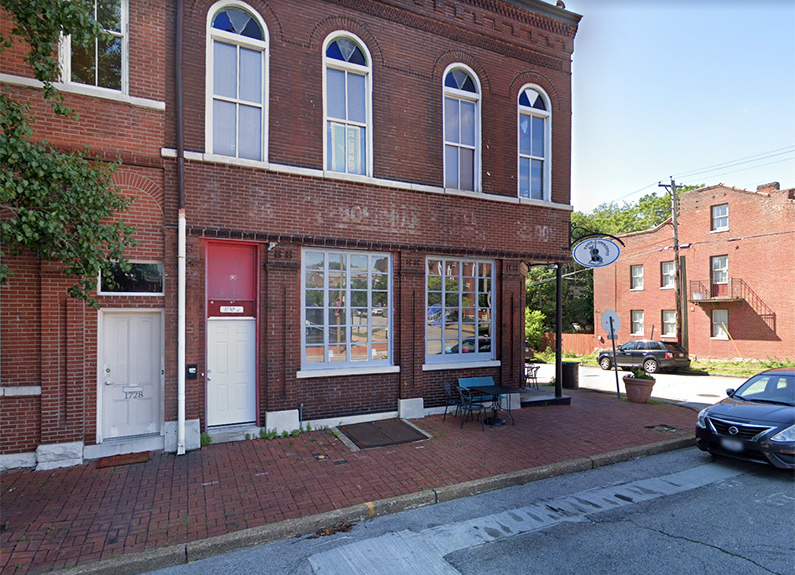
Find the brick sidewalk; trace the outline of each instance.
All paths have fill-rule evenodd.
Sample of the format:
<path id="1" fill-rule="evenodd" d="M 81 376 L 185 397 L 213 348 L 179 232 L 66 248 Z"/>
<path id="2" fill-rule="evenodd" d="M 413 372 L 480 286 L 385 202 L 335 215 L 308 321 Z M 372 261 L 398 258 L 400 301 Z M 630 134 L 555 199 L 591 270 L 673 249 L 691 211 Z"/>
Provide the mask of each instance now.
<path id="1" fill-rule="evenodd" d="M 572 396 L 572 405 L 529 408 L 514 411 L 516 425 L 481 430 L 479 423 L 467 422 L 461 430 L 459 418 L 437 415 L 411 421 L 434 438 L 428 441 L 353 452 L 329 431 L 313 431 L 294 438 L 247 441 L 210 446 L 181 457 L 156 451 L 147 463 L 99 469 L 94 462 L 74 468 L 49 471 L 10 471 L 0 475 L 0 571 L 3 575 L 35 573 L 71 567 L 161 547 L 192 542 L 245 529 L 454 484 L 693 435 L 696 412 L 670 404 L 632 404 L 611 395 L 581 390 L 566 391 Z"/>

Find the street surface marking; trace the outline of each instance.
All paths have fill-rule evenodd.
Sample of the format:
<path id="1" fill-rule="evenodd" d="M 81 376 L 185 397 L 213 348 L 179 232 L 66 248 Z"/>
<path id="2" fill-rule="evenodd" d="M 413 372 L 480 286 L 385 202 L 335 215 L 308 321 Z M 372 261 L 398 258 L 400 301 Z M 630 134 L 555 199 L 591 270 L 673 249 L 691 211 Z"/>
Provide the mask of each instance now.
<path id="1" fill-rule="evenodd" d="M 458 575 L 458 571 L 443 559 L 450 553 L 516 535 L 546 528 L 559 523 L 585 521 L 586 515 L 688 491 L 737 476 L 742 472 L 712 463 L 665 476 L 640 480 L 630 483 L 589 490 L 547 501 L 542 501 L 520 508 L 415 532 L 404 530 L 345 545 L 308 557 L 315 575 L 435 575 Z"/>

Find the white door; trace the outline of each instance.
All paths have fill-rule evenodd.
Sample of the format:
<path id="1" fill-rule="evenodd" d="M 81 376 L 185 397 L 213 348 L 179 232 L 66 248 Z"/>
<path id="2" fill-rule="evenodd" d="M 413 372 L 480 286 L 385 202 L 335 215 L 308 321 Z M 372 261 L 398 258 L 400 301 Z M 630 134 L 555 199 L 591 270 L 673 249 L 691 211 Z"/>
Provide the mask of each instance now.
<path id="1" fill-rule="evenodd" d="M 100 415 L 102 439 L 156 433 L 161 432 L 162 378 L 161 312 L 102 312 L 102 334 L 99 382 L 102 411 Z"/>
<path id="2" fill-rule="evenodd" d="M 256 422 L 256 338 L 256 319 L 208 319 L 207 393 L 207 426 L 213 426 Z"/>

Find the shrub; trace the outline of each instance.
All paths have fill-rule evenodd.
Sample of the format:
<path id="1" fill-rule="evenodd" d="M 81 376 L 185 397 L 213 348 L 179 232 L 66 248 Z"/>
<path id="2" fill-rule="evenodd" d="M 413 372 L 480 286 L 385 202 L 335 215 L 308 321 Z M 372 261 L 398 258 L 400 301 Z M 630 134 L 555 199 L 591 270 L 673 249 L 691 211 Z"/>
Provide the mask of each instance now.
<path id="1" fill-rule="evenodd" d="M 637 379 L 655 381 L 655 378 L 651 375 L 647 373 L 641 368 L 633 368 L 631 371 L 631 377 Z"/>
<path id="2" fill-rule="evenodd" d="M 544 322 L 545 316 L 540 310 L 531 310 L 527 307 L 525 310 L 525 332 L 526 340 L 532 349 L 537 349 L 540 347 L 542 338 L 544 334 Z"/>

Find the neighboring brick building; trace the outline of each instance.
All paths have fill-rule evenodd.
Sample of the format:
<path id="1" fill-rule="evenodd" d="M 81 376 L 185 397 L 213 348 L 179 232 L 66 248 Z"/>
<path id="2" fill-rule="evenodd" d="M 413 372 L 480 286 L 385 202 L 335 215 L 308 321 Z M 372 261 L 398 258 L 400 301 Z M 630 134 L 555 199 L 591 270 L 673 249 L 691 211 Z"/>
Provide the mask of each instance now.
<path id="1" fill-rule="evenodd" d="M 66 148 L 89 144 L 94 155 L 124 160 L 116 181 L 137 199 L 130 217 L 143 241 L 132 256 L 146 281 L 131 294 L 100 295 L 100 313 L 67 298 L 55 266 L 20 258 L 14 282 L 2 287 L 2 411 L 0 428 L 5 465 L 64 465 L 66 448 L 83 449 L 77 458 L 150 449 L 184 450 L 199 447 L 199 432 L 240 437 L 259 428 L 293 430 L 303 423 L 326 425 L 391 416 L 420 417 L 444 405 L 442 382 L 464 375 L 492 375 L 499 384 L 518 385 L 523 371 L 524 279 L 528 266 L 567 260 L 570 207 L 571 57 L 579 16 L 537 0 L 370 1 L 276 0 L 186 2 L 181 16 L 175 0 L 158 9 L 147 3 L 119 1 L 122 80 L 108 89 L 66 84 L 67 101 L 81 112 L 80 124 L 37 123 L 47 110 L 18 60 L 2 63 L 0 79 L 33 98 L 39 136 Z M 11 340 L 12 322 L 26 325 L 29 336 Z M 10 304 L 32 296 L 24 316 Z"/>
<path id="2" fill-rule="evenodd" d="M 755 193 L 719 184 L 679 194 L 678 230 L 682 276 L 682 320 L 683 343 L 691 355 L 699 358 L 728 359 L 739 357 L 746 359 L 795 359 L 795 298 L 788 287 L 795 279 L 792 262 L 795 251 L 795 189 L 783 190 L 776 183 L 758 187 Z M 616 310 L 621 320 L 620 341 L 649 338 L 676 341 L 673 234 L 672 225 L 669 220 L 654 229 L 622 235 L 625 246 L 618 262 L 612 266 L 594 269 L 594 312 L 596 320 L 608 309 Z"/>

